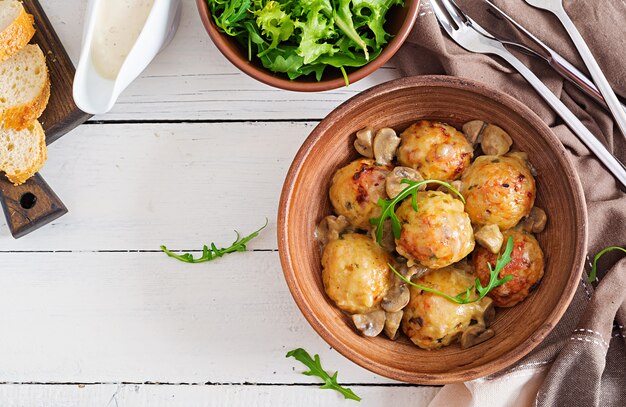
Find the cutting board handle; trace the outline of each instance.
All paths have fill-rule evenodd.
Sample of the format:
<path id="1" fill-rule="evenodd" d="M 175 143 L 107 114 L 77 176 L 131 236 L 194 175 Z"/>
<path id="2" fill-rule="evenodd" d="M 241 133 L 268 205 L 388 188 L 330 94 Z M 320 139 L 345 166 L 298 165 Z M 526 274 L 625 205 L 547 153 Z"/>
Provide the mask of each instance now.
<path id="1" fill-rule="evenodd" d="M 0 197 L 2 206 L 6 215 L 7 223 L 14 238 L 19 238 L 51 222 L 61 216 L 67 213 L 67 208 L 39 174 L 36 174 L 25 183 L 19 186 L 15 186 L 7 180 L 4 174 L 0 174 Z"/>

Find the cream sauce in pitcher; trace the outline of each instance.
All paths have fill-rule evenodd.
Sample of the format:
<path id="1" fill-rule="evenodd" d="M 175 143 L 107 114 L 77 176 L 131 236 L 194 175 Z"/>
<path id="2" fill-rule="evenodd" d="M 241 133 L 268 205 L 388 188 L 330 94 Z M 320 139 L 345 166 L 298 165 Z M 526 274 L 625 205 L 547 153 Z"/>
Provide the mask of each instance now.
<path id="1" fill-rule="evenodd" d="M 153 6 L 154 0 L 106 0 L 100 1 L 97 20 L 95 25 L 93 37 L 93 46 L 91 50 L 91 55 L 95 69 L 102 76 L 107 79 L 115 79 L 143 28 Z"/>

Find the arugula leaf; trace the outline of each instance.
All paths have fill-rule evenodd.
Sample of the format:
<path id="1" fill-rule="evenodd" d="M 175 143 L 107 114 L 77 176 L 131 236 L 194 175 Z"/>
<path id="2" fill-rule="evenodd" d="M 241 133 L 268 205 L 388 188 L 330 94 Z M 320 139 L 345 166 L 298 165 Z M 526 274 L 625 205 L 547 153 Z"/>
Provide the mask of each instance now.
<path id="1" fill-rule="evenodd" d="M 324 380 L 325 384 L 320 387 L 322 389 L 329 389 L 337 391 L 343 395 L 345 399 L 349 399 L 359 401 L 362 399 L 356 395 L 351 389 L 342 387 L 337 381 L 338 372 L 335 372 L 333 376 L 331 376 L 322 368 L 320 359 L 318 354 L 316 354 L 313 359 L 303 348 L 297 348 L 287 353 L 285 357 L 293 357 L 309 368 L 309 371 L 303 372 L 304 375 L 311 376 L 316 376 Z"/>
<path id="2" fill-rule="evenodd" d="M 610 251 L 617 250 L 619 250 L 625 253 L 626 253 L 626 249 L 616 246 L 612 246 L 604 249 L 595 255 L 592 267 L 592 269 L 588 277 L 588 282 L 591 283 L 595 281 L 596 280 L 597 272 L 597 263 L 600 258 L 601 257 L 606 253 Z"/>
<path id="3" fill-rule="evenodd" d="M 268 220 L 266 218 L 266 223 L 260 228 L 249 235 L 242 238 L 236 230 L 236 240 L 227 248 L 217 248 L 215 244 L 211 242 L 210 247 L 204 244 L 203 248 L 202 255 L 195 259 L 191 253 L 177 254 L 169 250 L 164 245 L 160 246 L 161 250 L 170 257 L 174 258 L 180 261 L 190 263 L 200 263 L 210 261 L 228 254 L 236 252 L 243 252 L 247 250 L 247 243 L 256 237 L 268 224 Z"/>
<path id="4" fill-rule="evenodd" d="M 414 181 L 407 179 L 402 179 L 401 183 L 409 185 L 394 198 L 389 200 L 379 199 L 378 204 L 382 210 L 381 216 L 377 218 L 370 218 L 370 224 L 376 227 L 375 232 L 376 240 L 382 247 L 383 230 L 383 226 L 386 219 L 391 219 L 393 232 L 396 239 L 399 239 L 401 234 L 401 225 L 395 213 L 395 206 L 411 194 L 412 198 L 412 205 L 414 210 L 418 211 L 417 202 L 417 195 L 418 189 L 422 186 L 430 183 L 434 183 L 442 185 L 446 187 L 460 197 L 463 203 L 465 203 L 464 198 L 460 192 L 450 184 L 443 181 L 435 180 L 430 180 Z"/>
<path id="5" fill-rule="evenodd" d="M 454 297 L 435 289 L 412 282 L 396 270 L 389 262 L 388 265 L 397 276 L 406 283 L 422 290 L 445 298 L 453 302 L 460 304 L 468 304 L 482 300 L 491 290 L 506 283 L 512 279 L 513 275 L 507 275 L 501 279 L 498 277 L 500 272 L 511 260 L 511 254 L 514 246 L 512 236 L 509 236 L 506 248 L 503 254 L 498 259 L 493 270 L 490 263 L 488 265 L 490 272 L 490 279 L 487 286 L 484 288 L 477 277 L 474 286 L 468 288 Z M 471 297 L 473 291 L 477 291 L 479 295 L 473 299 Z"/>

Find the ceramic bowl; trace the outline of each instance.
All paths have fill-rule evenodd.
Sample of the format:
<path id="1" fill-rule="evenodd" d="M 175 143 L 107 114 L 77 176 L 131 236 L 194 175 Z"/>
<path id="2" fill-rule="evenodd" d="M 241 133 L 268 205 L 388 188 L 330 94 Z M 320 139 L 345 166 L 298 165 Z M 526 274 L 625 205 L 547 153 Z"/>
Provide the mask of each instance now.
<path id="1" fill-rule="evenodd" d="M 327 68 L 321 81 L 317 81 L 311 75 L 294 80 L 290 80 L 285 74 L 274 73 L 268 70 L 256 59 L 248 60 L 248 50 L 241 46 L 234 37 L 229 36 L 219 31 L 210 14 L 206 0 L 196 0 L 201 19 L 211 39 L 224 56 L 239 69 L 253 78 L 271 86 L 292 91 L 313 92 L 330 90 L 345 86 L 345 81 L 339 70 Z M 394 7 L 388 12 L 385 28 L 393 37 L 378 57 L 362 67 L 355 70 L 347 69 L 350 85 L 367 76 L 385 64 L 397 51 L 410 33 L 418 14 L 420 0 L 405 0 L 404 7 Z"/>
<path id="2" fill-rule="evenodd" d="M 352 98 L 333 111 L 314 129 L 297 154 L 290 168 L 283 187 L 278 216 L 278 239 L 280 256 L 285 278 L 294 299 L 305 317 L 318 334 L 344 356 L 365 368 L 392 379 L 419 384 L 442 384 L 472 380 L 501 370 L 513 364 L 537 346 L 550 332 L 565 312 L 576 290 L 583 268 L 587 238 L 585 200 L 580 182 L 563 146 L 541 119 L 522 103 L 505 94 L 473 81 L 446 76 L 424 76 L 400 79 L 374 87 Z M 468 120 L 479 119 L 500 126 L 510 134 L 517 149 L 527 152 L 538 174 L 536 205 L 545 209 L 549 218 L 547 228 L 537 236 L 546 258 L 545 274 L 539 287 L 523 302 L 510 309 L 498 309 L 496 320 L 492 326 L 496 333 L 495 338 L 463 351 L 457 344 L 438 350 L 424 350 L 415 346 L 403 335 L 394 342 L 383 336 L 367 339 L 356 332 L 348 315 L 339 310 L 325 294 L 321 278 L 320 247 L 314 236 L 316 223 L 333 212 L 328 194 L 333 172 L 358 157 L 353 145 L 355 132 L 368 125 L 376 128 L 391 127 L 400 132 L 419 119 L 431 119 L 446 122 L 458 128 Z"/>

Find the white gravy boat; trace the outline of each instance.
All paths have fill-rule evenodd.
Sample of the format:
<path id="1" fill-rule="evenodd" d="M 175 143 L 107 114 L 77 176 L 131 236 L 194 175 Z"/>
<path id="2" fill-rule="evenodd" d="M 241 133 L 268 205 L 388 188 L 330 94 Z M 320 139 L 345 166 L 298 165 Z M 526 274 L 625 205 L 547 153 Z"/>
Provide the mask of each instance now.
<path id="1" fill-rule="evenodd" d="M 81 53 L 73 84 L 73 95 L 76 105 L 82 110 L 91 114 L 102 114 L 107 112 L 112 108 L 120 94 L 133 80 L 137 78 L 159 52 L 168 45 L 175 33 L 180 19 L 181 7 L 181 0 L 155 0 L 148 13 L 144 24 L 126 56 L 118 70 L 112 71 L 113 75 L 102 74 L 103 69 L 94 62 L 94 49 L 97 45 L 94 40 L 98 38 L 97 27 L 98 21 L 104 9 L 100 4 L 112 0 L 89 0 L 87 8 Z"/>

